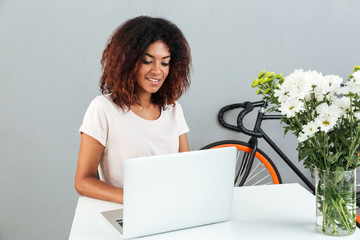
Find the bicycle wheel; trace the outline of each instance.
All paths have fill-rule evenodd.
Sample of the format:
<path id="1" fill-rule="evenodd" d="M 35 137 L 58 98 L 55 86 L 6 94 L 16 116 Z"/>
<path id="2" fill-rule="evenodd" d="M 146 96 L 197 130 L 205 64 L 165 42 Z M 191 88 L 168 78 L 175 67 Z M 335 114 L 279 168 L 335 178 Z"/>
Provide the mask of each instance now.
<path id="1" fill-rule="evenodd" d="M 242 186 L 266 185 L 273 184 L 278 184 L 282 183 L 280 175 L 275 165 L 267 155 L 261 150 L 257 149 L 252 167 L 251 168 L 249 175 L 246 180 Z M 238 180 L 235 179 L 234 186 L 238 187 L 242 177 L 244 176 L 240 175 L 243 173 L 247 163 L 252 149 L 249 144 L 244 142 L 232 140 L 221 141 L 212 143 L 200 149 L 209 149 L 226 147 L 230 147 L 232 146 L 238 149 L 236 169 L 236 175 L 240 174 Z"/>

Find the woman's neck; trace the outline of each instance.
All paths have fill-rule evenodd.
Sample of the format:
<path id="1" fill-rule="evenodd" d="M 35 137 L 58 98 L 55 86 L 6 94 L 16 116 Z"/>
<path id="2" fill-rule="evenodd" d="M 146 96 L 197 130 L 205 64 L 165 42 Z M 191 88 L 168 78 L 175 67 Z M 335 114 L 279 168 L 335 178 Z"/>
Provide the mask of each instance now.
<path id="1" fill-rule="evenodd" d="M 145 108 L 146 107 L 148 107 L 154 104 L 152 101 L 151 95 L 153 94 L 149 93 L 138 93 L 140 92 L 136 93 L 137 102 L 136 104 L 141 106 Z"/>
<path id="2" fill-rule="evenodd" d="M 137 98 L 137 102 L 130 107 L 131 111 L 135 113 L 137 115 L 145 119 L 150 120 L 155 120 L 159 118 L 161 114 L 161 110 L 159 105 L 152 102 L 151 98 L 151 94 L 145 93 L 141 94 L 136 94 Z"/>

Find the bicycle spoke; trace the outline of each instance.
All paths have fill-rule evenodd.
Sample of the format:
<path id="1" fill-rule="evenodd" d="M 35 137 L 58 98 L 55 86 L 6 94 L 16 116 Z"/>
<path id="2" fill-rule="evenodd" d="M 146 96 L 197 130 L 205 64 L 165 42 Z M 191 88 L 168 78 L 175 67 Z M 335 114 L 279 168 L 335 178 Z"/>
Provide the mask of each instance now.
<path id="1" fill-rule="evenodd" d="M 250 155 L 249 153 L 244 153 L 244 154 L 241 160 L 241 161 L 238 160 L 238 164 L 240 162 L 240 164 L 239 168 L 236 169 L 239 169 L 235 172 L 237 172 L 235 179 L 235 186 L 239 186 L 241 179 L 243 179 L 246 168 L 248 163 L 249 163 L 249 159 Z M 242 152 L 238 151 L 238 158 L 239 160 L 241 158 L 240 154 L 244 152 Z"/>
<path id="2" fill-rule="evenodd" d="M 265 177 L 261 179 L 252 185 L 252 186 L 257 185 L 259 184 L 257 183 L 259 183 L 265 179 L 269 177 L 270 176 L 265 176 Z"/>
<path id="3" fill-rule="evenodd" d="M 260 163 L 258 163 L 258 164 L 252 171 L 249 175 L 246 181 L 247 182 L 249 181 L 258 175 L 266 169 L 263 168 L 255 174 L 254 173 L 257 169 L 259 167 Z"/>
<path id="4" fill-rule="evenodd" d="M 243 182 L 243 186 L 264 185 L 268 185 L 273 184 L 273 181 L 271 176 L 264 164 L 256 158 L 255 158 L 249 174 L 248 175 L 244 183 Z M 245 171 L 249 162 L 250 157 L 250 153 L 242 151 L 238 151 L 237 156 L 238 161 L 237 164 L 237 168 L 235 180 L 235 186 L 239 186 L 239 185 L 241 181 L 244 177 Z"/>
<path id="5" fill-rule="evenodd" d="M 241 164 L 239 168 L 240 177 L 241 176 L 242 176 L 246 168 L 246 163 L 247 165 L 250 155 L 251 154 L 245 153 L 242 159 Z"/>

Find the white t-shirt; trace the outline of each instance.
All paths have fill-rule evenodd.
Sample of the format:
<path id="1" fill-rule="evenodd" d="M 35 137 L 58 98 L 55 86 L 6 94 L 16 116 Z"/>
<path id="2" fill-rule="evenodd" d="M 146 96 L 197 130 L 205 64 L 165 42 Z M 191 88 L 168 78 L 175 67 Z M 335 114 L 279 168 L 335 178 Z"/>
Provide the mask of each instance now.
<path id="1" fill-rule="evenodd" d="M 114 103 L 109 95 L 102 95 L 96 97 L 90 104 L 85 114 L 84 119 L 79 131 L 91 136 L 101 143 L 105 148 L 100 161 L 99 170 L 100 179 L 114 186 L 123 188 L 123 178 L 124 160 L 131 158 L 174 153 L 179 152 L 179 136 L 190 131 L 184 118 L 182 108 L 178 102 L 173 106 L 167 106 L 166 110 L 163 110 L 159 118 L 155 120 L 147 120 L 140 117 L 131 111 L 123 111 L 118 105 Z"/>

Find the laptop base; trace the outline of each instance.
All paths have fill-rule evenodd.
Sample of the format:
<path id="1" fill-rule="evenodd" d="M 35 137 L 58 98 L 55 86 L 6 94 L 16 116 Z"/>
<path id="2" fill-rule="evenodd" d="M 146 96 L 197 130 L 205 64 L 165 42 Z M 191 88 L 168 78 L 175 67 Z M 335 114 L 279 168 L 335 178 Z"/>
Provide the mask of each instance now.
<path id="1" fill-rule="evenodd" d="M 122 237 L 123 233 L 123 209 L 118 209 L 114 210 L 101 212 L 101 214 L 105 219 L 108 224 L 112 226 Z"/>

